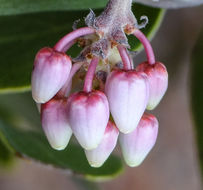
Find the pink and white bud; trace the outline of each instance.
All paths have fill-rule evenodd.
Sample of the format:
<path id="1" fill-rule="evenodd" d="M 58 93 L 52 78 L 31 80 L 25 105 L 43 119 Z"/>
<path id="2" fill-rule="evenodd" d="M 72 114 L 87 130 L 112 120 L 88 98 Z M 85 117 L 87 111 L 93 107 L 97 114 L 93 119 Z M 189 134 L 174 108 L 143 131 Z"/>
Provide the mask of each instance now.
<path id="1" fill-rule="evenodd" d="M 156 141 L 158 132 L 158 122 L 155 116 L 145 113 L 141 119 L 139 123 L 137 128 L 132 132 L 128 134 L 120 134 L 119 136 L 119 140 L 125 162 L 130 166 L 133 167 L 140 165 L 153 147 Z"/>
<path id="2" fill-rule="evenodd" d="M 119 131 L 113 122 L 109 121 L 107 127 L 106 127 L 104 135 L 101 142 L 98 146 L 98 147 L 92 150 L 85 150 L 85 152 L 87 159 L 89 163 L 92 167 L 101 167 L 103 164 L 108 158 L 112 152 L 116 145 L 119 133 Z"/>
<path id="3" fill-rule="evenodd" d="M 142 71 L 146 73 L 148 77 L 149 81 L 149 101 L 147 107 L 148 110 L 152 110 L 158 105 L 165 93 L 167 89 L 168 85 L 168 74 L 166 68 L 162 63 L 158 62 L 157 62 L 153 65 L 148 64 L 147 62 L 144 62 L 137 66 L 136 70 L 138 71 Z"/>
<path id="4" fill-rule="evenodd" d="M 35 58 L 33 70 L 32 75 L 31 85 L 32 87 L 32 95 L 34 100 L 38 103 L 44 103 L 50 100 L 50 99 L 56 95 L 56 94 L 61 88 L 65 83 L 69 75 L 71 67 L 71 61 L 69 57 L 64 53 L 62 52 L 58 52 L 51 48 L 45 47 L 40 50 L 37 54 Z"/>
<path id="5" fill-rule="evenodd" d="M 67 118 L 67 100 L 65 99 L 52 99 L 46 103 L 41 105 L 41 120 L 43 129 L 50 144 L 54 149 L 59 150 L 64 150 L 67 145 L 72 135 L 72 131 L 69 125 Z"/>
<path id="6" fill-rule="evenodd" d="M 106 126 L 108 122 L 109 116 L 109 110 L 108 101 L 104 93 L 100 91 L 93 91 L 91 92 L 82 92 L 76 93 L 70 96 L 68 100 L 68 116 L 69 122 L 75 136 L 82 147 L 87 150 L 93 149 L 97 147 L 101 141 L 103 137 Z"/>
<path id="7" fill-rule="evenodd" d="M 121 70 L 114 70 L 107 78 L 105 89 L 106 94 L 108 98 L 111 113 L 117 126 L 121 132 L 126 134 L 132 132 L 137 126 L 143 114 L 145 109 L 148 102 L 148 96 L 149 92 L 148 81 L 147 76 L 142 72 L 137 72 L 134 70 L 125 71 Z"/>

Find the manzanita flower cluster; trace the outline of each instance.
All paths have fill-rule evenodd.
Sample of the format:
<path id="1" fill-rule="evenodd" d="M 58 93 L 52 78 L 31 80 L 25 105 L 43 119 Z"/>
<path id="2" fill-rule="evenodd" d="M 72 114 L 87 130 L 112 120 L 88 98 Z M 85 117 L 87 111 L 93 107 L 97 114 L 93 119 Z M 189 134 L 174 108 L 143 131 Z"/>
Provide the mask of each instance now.
<path id="1" fill-rule="evenodd" d="M 97 18 L 92 11 L 86 18 L 87 27 L 76 29 L 59 40 L 53 48 L 47 47 L 42 48 L 36 55 L 32 74 L 32 96 L 40 108 L 42 127 L 51 146 L 57 150 L 63 150 L 67 146 L 72 135 L 73 134 L 84 150 L 89 164 L 93 167 L 100 167 L 107 159 L 115 147 L 118 139 L 126 163 L 130 166 L 137 166 L 142 162 L 154 145 L 156 141 L 158 130 L 158 122 L 155 116 L 144 111 L 147 110 L 152 110 L 158 105 L 164 94 L 167 88 L 168 82 L 168 75 L 165 66 L 161 63 L 155 61 L 155 57 L 150 43 L 139 29 L 145 24 L 138 25 L 136 20 L 131 10 L 131 1 L 127 0 L 125 6 L 118 8 L 123 0 L 110 0 L 104 12 Z M 133 61 L 127 49 L 129 46 L 127 42 L 126 34 L 132 34 L 138 38 L 143 45 L 145 49 L 147 57 L 147 61 L 140 64 L 134 69 Z M 83 49 L 77 58 L 72 58 L 66 54 L 68 50 L 74 43 L 78 43 Z M 83 88 L 79 91 L 74 90 L 78 86 L 79 81 L 83 81 Z M 76 78 L 76 82 L 72 81 Z"/>

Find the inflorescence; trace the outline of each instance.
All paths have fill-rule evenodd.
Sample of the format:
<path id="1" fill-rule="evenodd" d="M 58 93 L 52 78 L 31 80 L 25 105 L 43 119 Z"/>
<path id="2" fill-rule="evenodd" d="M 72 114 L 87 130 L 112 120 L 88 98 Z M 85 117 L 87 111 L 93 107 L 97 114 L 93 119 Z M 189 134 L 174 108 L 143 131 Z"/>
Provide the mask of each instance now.
<path id="1" fill-rule="evenodd" d="M 32 94 L 33 98 L 40 108 L 42 126 L 44 131 L 51 146 L 57 150 L 63 150 L 67 146 L 72 135 L 73 134 L 84 149 L 89 164 L 93 167 L 100 167 L 107 159 L 115 147 L 118 139 L 120 144 L 123 155 L 126 162 L 129 166 L 137 166 L 142 162 L 154 145 L 156 141 L 158 130 L 158 122 L 155 116 L 144 111 L 147 110 L 153 110 L 159 103 L 166 91 L 168 83 L 168 74 L 165 66 L 161 63 L 155 61 L 155 57 L 150 43 L 143 33 L 139 30 L 140 27 L 131 11 L 131 1 L 127 0 L 125 6 L 118 8 L 119 2 L 123 0 L 110 0 L 104 12 L 97 18 L 92 11 L 85 19 L 87 27 L 76 29 L 59 40 L 53 48 L 47 47 L 42 48 L 36 55 L 32 74 Z M 143 45 L 147 56 L 147 61 L 140 64 L 134 69 L 133 61 L 127 49 L 129 46 L 127 41 L 126 34 L 131 34 L 138 38 Z M 83 49 L 80 54 L 72 60 L 65 52 L 77 42 Z M 79 92 L 74 89 L 79 89 L 81 80 L 83 82 L 83 88 Z"/>

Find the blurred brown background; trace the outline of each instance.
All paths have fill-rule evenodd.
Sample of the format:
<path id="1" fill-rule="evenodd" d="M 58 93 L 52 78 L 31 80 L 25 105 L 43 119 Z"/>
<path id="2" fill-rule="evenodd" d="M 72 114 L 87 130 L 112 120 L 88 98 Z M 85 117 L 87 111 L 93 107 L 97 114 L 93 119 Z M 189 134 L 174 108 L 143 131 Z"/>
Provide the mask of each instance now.
<path id="1" fill-rule="evenodd" d="M 203 6 L 199 7 L 178 10 L 172 10 L 168 11 L 159 31 L 152 42 L 158 60 L 164 62 L 168 69 L 169 75 L 169 88 L 163 100 L 153 113 L 157 116 L 160 123 L 160 127 L 158 140 L 154 148 L 142 165 L 137 168 L 132 168 L 126 167 L 126 171 L 119 177 L 111 181 L 98 183 L 101 189 L 132 190 L 201 190 L 202 188 L 200 173 L 198 166 L 197 150 L 195 144 L 195 137 L 193 125 L 193 120 L 190 109 L 190 60 L 191 50 L 196 40 L 201 27 L 203 27 Z M 39 164 L 26 161 L 18 160 L 17 164 L 12 170 L 8 171 L 0 169 L 0 190 L 53 190 L 57 189 L 64 190 L 71 190 L 78 189 L 70 176 L 59 171 Z M 137 56 L 137 63 L 145 59 L 144 52 Z"/>

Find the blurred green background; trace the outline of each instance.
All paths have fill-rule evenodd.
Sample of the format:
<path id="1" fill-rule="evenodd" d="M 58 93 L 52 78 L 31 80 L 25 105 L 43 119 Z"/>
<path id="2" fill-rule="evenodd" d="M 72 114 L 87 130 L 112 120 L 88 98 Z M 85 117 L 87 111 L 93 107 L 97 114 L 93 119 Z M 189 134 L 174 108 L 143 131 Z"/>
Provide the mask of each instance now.
<path id="1" fill-rule="evenodd" d="M 194 46 L 203 27 L 203 6 L 199 7 L 167 11 L 165 18 L 158 32 L 152 41 L 157 59 L 165 64 L 169 73 L 169 87 L 167 92 L 161 103 L 153 112 L 157 117 L 160 124 L 158 140 L 154 148 L 140 167 L 136 168 L 132 168 L 126 167 L 126 171 L 117 178 L 106 182 L 97 183 L 101 189 L 113 189 L 122 190 L 127 188 L 129 190 L 149 190 L 202 190 L 202 179 L 200 172 L 198 156 L 195 135 L 196 135 L 194 118 L 191 110 L 191 78 L 192 62 L 191 56 Z M 9 167 L 3 167 L 4 161 L 0 170 L 0 190 L 15 190 L 13 189 L 30 190 L 35 189 L 42 190 L 53 190 L 57 189 L 64 190 L 72 190 L 80 188 L 73 178 L 70 172 L 66 170 L 62 172 L 58 169 L 25 159 L 18 159 Z M 33 120 L 33 124 L 39 122 L 34 119 L 37 115 L 35 106 L 31 99 L 31 95 L 28 91 L 23 99 L 18 97 L 22 95 L 1 95 L 0 100 L 8 100 L 0 102 L 1 107 L 12 105 L 17 112 L 21 107 L 31 106 L 31 111 L 25 112 L 26 117 Z M 145 59 L 145 55 L 143 51 L 135 59 L 135 63 L 139 63 Z M 26 122 L 15 118 L 17 123 L 20 123 L 26 126 Z M 94 186 L 90 186 L 89 189 L 94 189 Z M 197 81 L 202 87 L 203 84 Z M 12 151 L 7 155 L 13 154 Z M 120 154 L 119 149 L 116 150 Z M 35 110 L 34 114 L 32 109 Z"/>

